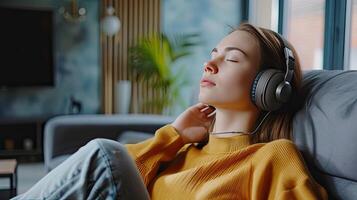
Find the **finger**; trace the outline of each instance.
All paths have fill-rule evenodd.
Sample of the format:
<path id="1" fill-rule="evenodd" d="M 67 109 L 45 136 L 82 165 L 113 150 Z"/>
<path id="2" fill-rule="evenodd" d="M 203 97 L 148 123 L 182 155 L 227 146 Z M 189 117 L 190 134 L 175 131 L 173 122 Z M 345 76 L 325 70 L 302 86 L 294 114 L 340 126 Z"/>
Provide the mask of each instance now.
<path id="1" fill-rule="evenodd" d="M 215 109 L 213 112 L 207 115 L 207 118 L 209 118 L 215 115 L 216 111 Z"/>
<path id="2" fill-rule="evenodd" d="M 200 110 L 208 106 L 208 105 L 201 102 L 197 103 L 194 107 L 198 108 Z"/>
<path id="3" fill-rule="evenodd" d="M 209 109 L 209 110 L 213 110 L 217 109 L 213 106 L 206 104 L 206 106 L 202 109 L 200 110 L 202 111 L 200 112 L 205 111 Z"/>
<path id="4" fill-rule="evenodd" d="M 207 107 L 203 109 L 199 112 L 205 113 L 206 115 L 210 114 L 215 111 L 215 109 L 211 107 Z"/>
<path id="5" fill-rule="evenodd" d="M 207 113 L 200 113 L 200 117 L 205 121 L 211 121 L 213 118 L 214 120 L 214 118 L 216 111 L 214 111 L 210 113 L 205 114 Z"/>
<path id="6" fill-rule="evenodd" d="M 206 107 L 204 107 L 204 108 L 199 111 L 202 112 L 203 112 L 209 109 L 211 107 L 208 106 Z"/>

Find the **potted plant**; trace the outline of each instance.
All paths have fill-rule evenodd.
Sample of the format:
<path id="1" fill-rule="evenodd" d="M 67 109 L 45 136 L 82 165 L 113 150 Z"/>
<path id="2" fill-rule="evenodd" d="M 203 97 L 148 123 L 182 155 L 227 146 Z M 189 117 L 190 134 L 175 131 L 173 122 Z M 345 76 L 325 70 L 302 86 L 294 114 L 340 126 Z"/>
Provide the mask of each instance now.
<path id="1" fill-rule="evenodd" d="M 140 38 L 137 44 L 129 49 L 129 66 L 132 70 L 134 76 L 138 79 L 150 80 L 151 86 L 156 90 L 160 90 L 162 95 L 157 95 L 151 100 L 147 100 L 143 102 L 144 106 L 151 106 L 163 113 L 165 108 L 172 108 L 172 105 L 179 104 L 180 106 L 184 106 L 184 102 L 180 94 L 180 89 L 190 83 L 190 81 L 185 73 L 184 67 L 180 67 L 176 73 L 173 70 L 175 63 L 179 60 L 192 54 L 191 48 L 199 43 L 197 39 L 199 35 L 195 34 L 175 35 L 171 38 L 163 33 L 158 34 L 154 34 L 150 36 Z"/>

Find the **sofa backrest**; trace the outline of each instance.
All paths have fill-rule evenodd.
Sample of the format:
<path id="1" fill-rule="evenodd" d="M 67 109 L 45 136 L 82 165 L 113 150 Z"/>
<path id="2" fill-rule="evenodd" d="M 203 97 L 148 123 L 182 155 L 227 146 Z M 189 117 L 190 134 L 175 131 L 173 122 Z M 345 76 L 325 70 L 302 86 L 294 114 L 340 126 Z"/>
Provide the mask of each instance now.
<path id="1" fill-rule="evenodd" d="M 327 70 L 303 71 L 303 87 L 305 102 L 302 108 L 295 114 L 293 122 L 293 129 L 294 141 L 302 153 L 309 167 L 312 174 L 317 180 L 322 185 L 328 190 L 331 199 L 357 199 L 357 71 Z"/>

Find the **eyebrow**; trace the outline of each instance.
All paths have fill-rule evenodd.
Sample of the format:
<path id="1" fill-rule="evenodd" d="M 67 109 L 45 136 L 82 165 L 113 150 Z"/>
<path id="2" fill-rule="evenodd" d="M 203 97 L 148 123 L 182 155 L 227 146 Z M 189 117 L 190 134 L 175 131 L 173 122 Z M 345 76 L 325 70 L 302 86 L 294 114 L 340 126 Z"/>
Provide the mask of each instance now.
<path id="1" fill-rule="evenodd" d="M 247 57 L 249 56 L 241 49 L 237 47 L 226 47 L 224 50 L 225 52 L 233 50 L 237 50 L 241 52 Z M 214 52 L 218 52 L 217 48 L 216 47 L 212 49 L 211 52 L 211 53 Z"/>

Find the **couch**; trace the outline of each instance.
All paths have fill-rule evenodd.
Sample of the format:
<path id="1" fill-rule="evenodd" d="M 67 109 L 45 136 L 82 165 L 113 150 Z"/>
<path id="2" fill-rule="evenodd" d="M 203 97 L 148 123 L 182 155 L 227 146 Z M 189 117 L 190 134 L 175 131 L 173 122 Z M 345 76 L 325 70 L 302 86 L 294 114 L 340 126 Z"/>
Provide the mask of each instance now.
<path id="1" fill-rule="evenodd" d="M 348 200 L 357 199 L 357 97 L 357 70 L 346 71 L 338 70 L 312 70 L 304 73 L 303 84 L 303 88 L 305 99 L 303 107 L 294 115 L 293 128 L 294 142 L 302 153 L 312 174 L 318 181 L 322 185 L 327 189 L 331 199 L 341 199 Z"/>
<path id="2" fill-rule="evenodd" d="M 44 158 L 45 168 L 48 172 L 53 169 L 81 147 L 94 138 L 105 138 L 114 140 L 118 140 L 123 143 L 136 143 L 153 136 L 156 130 L 166 124 L 173 122 L 174 118 L 175 117 L 150 114 L 117 114 L 113 115 L 95 114 L 82 114 L 78 115 L 71 115 L 57 116 L 50 119 L 46 122 L 44 129 Z"/>
<path id="3" fill-rule="evenodd" d="M 303 91 L 304 103 L 293 118 L 293 139 L 301 152 L 312 176 L 323 186 L 327 189 L 330 199 L 357 199 L 357 144 L 357 90 L 357 71 L 327 70 L 312 70 L 303 72 Z M 109 138 L 125 143 L 135 143 L 152 137 L 156 129 L 168 123 L 173 122 L 173 117 L 154 115 L 137 115 L 81 115 L 56 117 L 48 121 L 45 126 L 44 141 L 45 164 L 47 169 L 51 170 L 88 141 L 96 137 Z"/>

